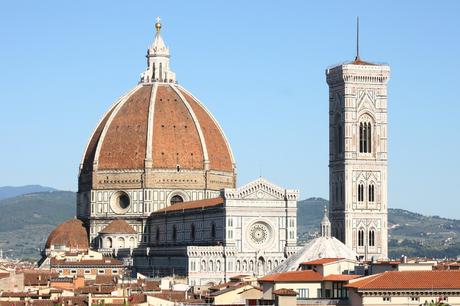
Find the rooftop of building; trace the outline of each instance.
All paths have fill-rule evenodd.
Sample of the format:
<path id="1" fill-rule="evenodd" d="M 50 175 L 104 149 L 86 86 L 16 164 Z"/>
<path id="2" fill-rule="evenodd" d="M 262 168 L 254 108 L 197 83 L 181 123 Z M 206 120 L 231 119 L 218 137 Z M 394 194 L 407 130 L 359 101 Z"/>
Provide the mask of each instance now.
<path id="1" fill-rule="evenodd" d="M 155 214 L 162 213 L 181 211 L 193 209 L 203 209 L 207 208 L 220 206 L 224 204 L 224 200 L 221 196 L 216 198 L 206 199 L 201 200 L 191 201 L 179 203 L 166 207 L 155 212 Z"/>
<path id="2" fill-rule="evenodd" d="M 343 258 L 319 258 L 319 259 L 308 261 L 303 262 L 300 264 L 305 265 L 323 265 L 333 263 L 345 259 Z"/>
<path id="3" fill-rule="evenodd" d="M 100 233 L 103 234 L 136 234 L 137 232 L 133 229 L 131 225 L 130 225 L 124 220 L 118 219 L 110 222 Z"/>
<path id="4" fill-rule="evenodd" d="M 432 271 L 388 271 L 383 273 L 369 276 L 349 283 L 346 287 L 356 288 L 359 290 L 375 290 L 379 289 L 384 290 L 396 290 L 400 289 L 404 290 L 415 289 L 425 289 L 429 290 L 436 289 L 460 289 L 460 270 L 434 270 Z"/>
<path id="5" fill-rule="evenodd" d="M 297 296 L 297 292 L 292 289 L 281 288 L 281 289 L 274 290 L 273 293 L 274 295 L 283 296 Z"/>
<path id="6" fill-rule="evenodd" d="M 117 259 L 112 258 L 108 257 L 105 257 L 101 259 L 91 259 L 73 260 L 63 259 L 51 258 L 50 263 L 52 267 L 61 266 L 123 266 L 123 262 Z"/>
<path id="7" fill-rule="evenodd" d="M 301 271 L 291 271 L 279 273 L 271 274 L 258 279 L 259 282 L 315 282 L 323 280 L 323 276 L 318 272 L 311 270 L 303 270 Z"/>

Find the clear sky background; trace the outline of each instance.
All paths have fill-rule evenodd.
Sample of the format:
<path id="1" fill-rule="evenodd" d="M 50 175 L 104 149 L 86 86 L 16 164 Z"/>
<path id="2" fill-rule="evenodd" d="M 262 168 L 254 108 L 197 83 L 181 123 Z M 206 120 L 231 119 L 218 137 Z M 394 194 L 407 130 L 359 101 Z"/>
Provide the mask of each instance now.
<path id="1" fill-rule="evenodd" d="M 66 190 L 76 190 L 78 168 L 86 143 L 99 119 L 115 99 L 134 86 L 146 65 L 145 52 L 153 38 L 155 17 L 161 15 L 163 22 L 163 36 L 172 54 L 171 65 L 179 81 L 206 105 L 222 125 L 231 144 L 237 162 L 239 186 L 261 175 L 284 187 L 301 189 L 301 198 L 316 196 L 328 198 L 328 89 L 325 79 L 325 69 L 330 65 L 353 59 L 355 52 L 355 19 L 359 14 L 361 23 L 361 55 L 364 60 L 389 63 L 392 71 L 389 87 L 389 206 L 460 219 L 459 199 L 460 105 L 458 89 L 460 65 L 460 1 L 234 1 L 2 1 L 0 5 L 0 136 L 0 185 L 42 184 Z"/>

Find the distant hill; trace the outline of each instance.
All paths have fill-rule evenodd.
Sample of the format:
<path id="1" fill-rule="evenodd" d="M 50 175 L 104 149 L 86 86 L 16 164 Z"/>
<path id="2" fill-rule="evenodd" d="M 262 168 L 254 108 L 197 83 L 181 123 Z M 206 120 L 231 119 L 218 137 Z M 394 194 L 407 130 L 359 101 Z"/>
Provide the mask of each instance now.
<path id="1" fill-rule="evenodd" d="M 10 198 L 18 196 L 25 194 L 33 193 L 44 192 L 56 191 L 56 189 L 49 187 L 37 185 L 27 185 L 25 186 L 8 186 L 0 187 L 0 199 Z"/>
<path id="2" fill-rule="evenodd" d="M 75 216 L 75 210 L 76 196 L 75 192 L 57 191 L 52 192 L 34 193 L 22 195 L 16 197 L 0 200 L 0 246 L 6 256 L 24 258 L 28 257 L 35 258 L 39 257 L 39 253 L 38 249 L 42 248 L 47 237 L 54 227 L 65 220 Z"/>
<path id="3" fill-rule="evenodd" d="M 398 258 L 402 255 L 428 257 L 433 258 L 456 257 L 460 255 L 460 220 L 443 218 L 436 216 L 427 216 L 401 209 L 390 209 L 388 218 L 389 226 L 389 255 L 393 258 Z M 298 226 L 299 240 L 304 241 L 309 240 L 317 235 L 319 230 L 319 224 L 322 218 L 324 211 L 324 206 L 329 204 L 327 200 L 320 198 L 312 198 L 298 202 L 298 216 L 297 214 Z"/>
<path id="4" fill-rule="evenodd" d="M 11 198 L 0 200 L 0 246 L 7 256 L 21 258 L 39 258 L 39 249 L 43 247 L 47 236 L 56 225 L 75 216 L 76 194 L 73 192 L 54 191 L 38 193 L 26 194 Z M 460 254 L 460 220 L 447 219 L 434 216 L 427 216 L 400 209 L 389 209 L 389 230 L 390 238 L 389 245 L 391 257 L 398 258 L 403 254 L 409 256 L 423 256 L 440 258 L 445 257 L 455 257 Z M 313 238 L 318 234 L 319 224 L 324 212 L 324 206 L 329 204 L 327 200 L 320 198 L 312 198 L 298 202 L 298 229 L 299 239 L 301 243 Z"/>

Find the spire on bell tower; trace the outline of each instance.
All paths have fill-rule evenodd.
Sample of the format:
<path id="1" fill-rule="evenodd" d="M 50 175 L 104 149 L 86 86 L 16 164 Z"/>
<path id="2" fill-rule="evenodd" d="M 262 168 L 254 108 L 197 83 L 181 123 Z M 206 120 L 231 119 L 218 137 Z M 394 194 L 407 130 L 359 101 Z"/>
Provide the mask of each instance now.
<path id="1" fill-rule="evenodd" d="M 160 33 L 162 26 L 161 22 L 160 17 L 157 17 L 155 25 L 156 32 L 154 40 L 151 46 L 147 51 L 147 69 L 141 74 L 141 78 L 140 82 L 143 83 L 161 82 L 170 83 L 175 83 L 176 81 L 175 73 L 171 71 L 169 65 L 170 55 L 169 50 L 166 45 Z"/>
<path id="2" fill-rule="evenodd" d="M 360 60 L 359 49 L 359 16 L 357 17 L 356 32 L 356 54 L 355 61 L 359 61 Z"/>
<path id="3" fill-rule="evenodd" d="M 326 206 L 324 206 L 324 214 L 323 218 L 321 222 L 321 236 L 324 237 L 330 237 L 331 235 L 331 224 L 328 217 L 328 210 Z"/>

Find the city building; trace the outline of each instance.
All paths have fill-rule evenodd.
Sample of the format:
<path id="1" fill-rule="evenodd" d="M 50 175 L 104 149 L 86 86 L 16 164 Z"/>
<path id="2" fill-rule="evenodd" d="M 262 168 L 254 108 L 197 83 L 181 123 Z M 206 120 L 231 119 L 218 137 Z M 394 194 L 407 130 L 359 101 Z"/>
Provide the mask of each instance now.
<path id="1" fill-rule="evenodd" d="M 178 83 L 170 65 L 170 52 L 161 35 L 162 25 L 158 19 L 154 41 L 147 51 L 147 67 L 136 86 L 113 104 L 103 116 L 90 138 L 84 152 L 79 172 L 77 202 L 77 219 L 69 220 L 57 227 L 49 236 L 40 265 L 64 275 L 94 277 L 99 274 L 119 274 L 121 263 L 131 271 L 154 277 L 173 276 L 183 278 L 192 286 L 213 286 L 243 273 L 260 277 L 270 273 L 295 271 L 318 259 L 340 258 L 342 266 L 349 268 L 359 258 L 387 258 L 387 147 L 386 88 L 390 67 L 364 62 L 357 56 L 354 61 L 326 70 L 330 96 L 330 222 L 327 211 L 321 223 L 321 235 L 301 248 L 297 244 L 297 204 L 299 190 L 281 188 L 261 177 L 239 188 L 236 182 L 236 164 L 228 141 L 218 122 L 197 98 Z M 91 254 L 97 254 L 99 267 L 94 269 L 88 265 Z M 280 290 L 279 295 L 292 300 L 292 295 Z M 324 287 L 324 277 L 316 281 Z M 87 252 L 83 257 L 71 256 Z"/>
<path id="2" fill-rule="evenodd" d="M 90 248 L 104 255 L 120 259 L 131 270 L 151 276 L 173 275 L 186 278 L 191 285 L 211 285 L 224 282 L 237 274 L 265 275 L 298 250 L 297 243 L 296 206 L 299 195 L 297 190 L 282 188 L 261 178 L 240 187 L 236 187 L 236 166 L 230 146 L 218 122 L 200 101 L 176 81 L 176 76 L 170 67 L 170 54 L 161 35 L 161 23 L 157 21 L 155 39 L 147 52 L 147 68 L 141 75 L 139 84 L 113 104 L 102 118 L 90 138 L 84 153 L 80 168 L 77 201 L 77 219 L 67 221 L 52 232 L 47 242 L 41 267 L 64 267 L 58 256 L 63 251 L 71 253 Z M 73 266 L 67 270 L 77 275 L 92 270 L 79 262 L 80 270 Z"/>
<path id="3" fill-rule="evenodd" d="M 220 197 L 175 204 L 152 213 L 147 222 L 147 226 L 150 240 L 132 254 L 136 269 L 145 274 L 152 273 L 157 276 L 170 275 L 182 275 L 187 277 L 191 285 L 215 284 L 223 282 L 236 275 L 243 274 L 264 275 L 298 250 L 296 240 L 296 203 L 299 191 L 282 189 L 260 177 L 255 181 L 238 188 L 224 188 Z M 145 249 L 150 250 L 146 257 Z"/>
<path id="4" fill-rule="evenodd" d="M 355 60 L 330 68 L 326 70 L 326 77 L 329 88 L 329 133 L 330 205 L 330 215 L 332 226 L 332 235 L 338 239 L 365 259 L 379 258 L 386 259 L 388 255 L 388 226 L 387 221 L 388 207 L 387 184 L 388 180 L 387 165 L 388 144 L 387 121 L 387 83 L 389 79 L 390 69 L 388 65 L 371 63 L 361 60 L 358 53 Z"/>
<path id="5" fill-rule="evenodd" d="M 433 271 L 390 271 L 354 280 L 347 285 L 350 305 L 364 306 L 369 305 L 423 305 L 427 303 L 441 302 L 451 306 L 460 305 L 460 271 L 438 270 Z"/>
<path id="6" fill-rule="evenodd" d="M 293 271 L 271 274 L 258 279 L 260 285 L 263 293 L 263 300 L 276 300 L 274 295 L 277 290 L 286 289 L 292 290 L 297 293 L 297 300 L 309 300 L 311 304 L 320 303 L 320 299 L 329 300 L 344 300 L 341 302 L 346 302 L 348 295 L 347 290 L 345 286 L 349 281 L 360 277 L 360 275 L 346 274 L 331 274 L 325 269 L 318 271 L 313 268 L 308 270 Z"/>

